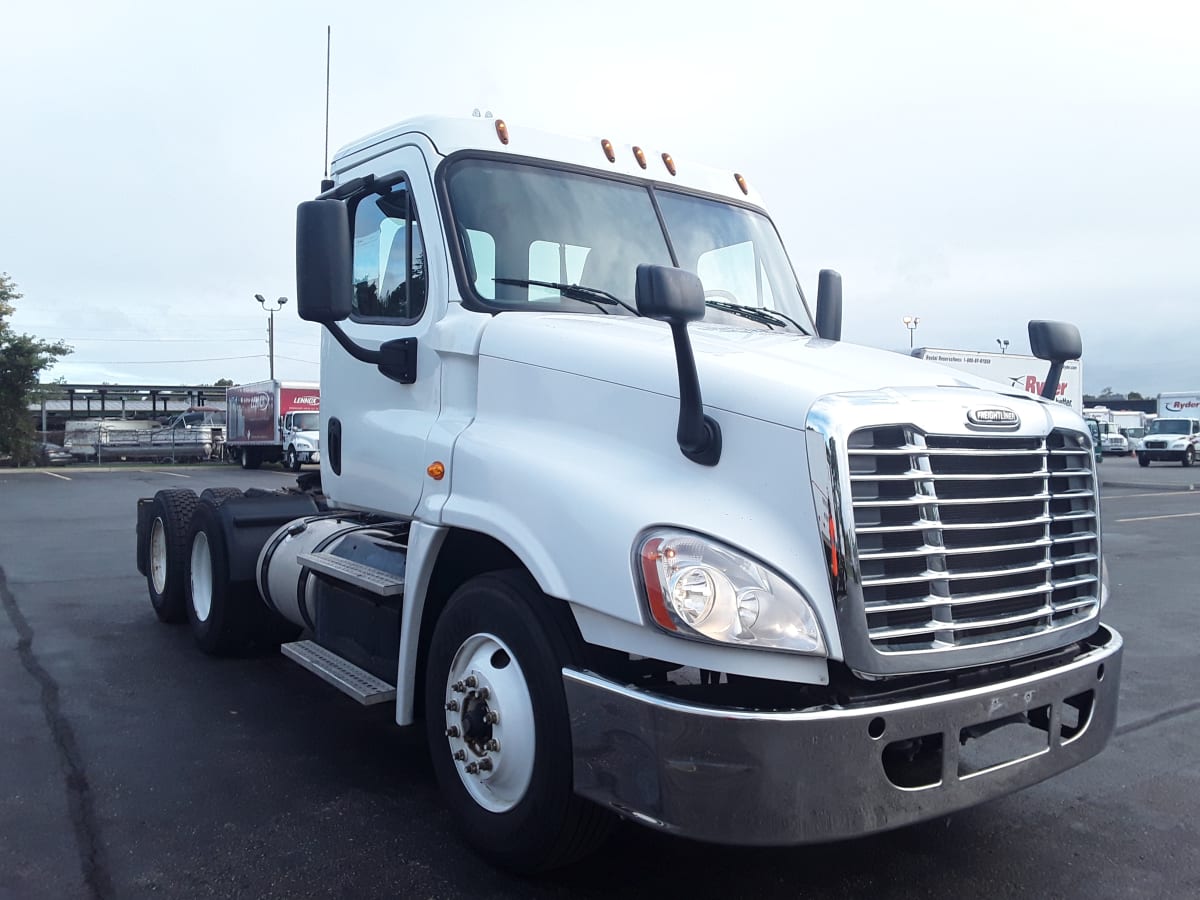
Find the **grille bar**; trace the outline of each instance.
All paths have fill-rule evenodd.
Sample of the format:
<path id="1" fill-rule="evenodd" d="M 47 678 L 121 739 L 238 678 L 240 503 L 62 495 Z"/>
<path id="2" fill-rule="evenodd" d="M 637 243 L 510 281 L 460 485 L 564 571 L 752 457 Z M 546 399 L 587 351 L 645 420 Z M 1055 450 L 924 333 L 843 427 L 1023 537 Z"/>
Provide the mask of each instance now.
<path id="1" fill-rule="evenodd" d="M 959 622 L 949 622 L 932 620 L 918 626 L 872 629 L 871 634 L 873 640 L 885 640 L 913 637 L 928 634 L 937 634 L 948 631 L 954 632 L 975 631 L 986 629 L 994 629 L 1051 617 L 1094 605 L 1093 597 L 1055 607 L 1045 606 L 1017 615 Z"/>
<path id="2" fill-rule="evenodd" d="M 1065 538 L 1053 539 L 1043 537 L 1036 540 L 1016 543 L 1000 543 L 987 545 L 956 547 L 935 546 L 926 544 L 911 551 L 907 550 L 887 552 L 860 552 L 859 559 L 863 561 L 915 558 L 927 556 L 933 554 L 948 556 L 983 553 L 996 553 L 1039 548 L 1060 542 L 1066 542 Z"/>

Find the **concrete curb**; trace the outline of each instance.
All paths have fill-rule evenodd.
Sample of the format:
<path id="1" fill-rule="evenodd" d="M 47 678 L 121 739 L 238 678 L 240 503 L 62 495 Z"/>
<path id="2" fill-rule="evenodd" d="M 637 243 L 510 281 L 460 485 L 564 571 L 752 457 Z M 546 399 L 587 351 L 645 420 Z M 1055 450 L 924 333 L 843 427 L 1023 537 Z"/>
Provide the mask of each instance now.
<path id="1" fill-rule="evenodd" d="M 1163 491 L 1188 492 L 1200 490 L 1200 484 L 1174 484 L 1108 481 L 1101 477 L 1101 487 L 1135 489 L 1153 491 Z"/>

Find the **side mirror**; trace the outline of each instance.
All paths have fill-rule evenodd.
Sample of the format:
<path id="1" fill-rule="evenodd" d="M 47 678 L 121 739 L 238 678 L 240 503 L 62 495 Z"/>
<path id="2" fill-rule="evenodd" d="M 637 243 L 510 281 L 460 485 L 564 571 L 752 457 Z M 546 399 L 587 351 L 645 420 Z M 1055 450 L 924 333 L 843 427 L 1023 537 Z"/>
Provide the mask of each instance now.
<path id="1" fill-rule="evenodd" d="M 646 317 L 662 321 L 685 323 L 702 319 L 706 310 L 702 283 L 696 275 L 683 269 L 643 264 L 637 267 L 636 278 L 636 304 L 639 312 Z"/>
<path id="2" fill-rule="evenodd" d="M 1042 320 L 1031 320 L 1028 324 L 1028 333 L 1031 349 L 1034 355 L 1051 363 L 1041 394 L 1043 398 L 1053 400 L 1058 393 L 1059 383 L 1065 361 L 1079 359 L 1082 355 L 1082 340 L 1077 327 L 1070 323 Z"/>
<path id="3" fill-rule="evenodd" d="M 817 335 L 822 338 L 838 342 L 841 338 L 842 316 L 842 281 L 839 273 L 831 269 L 822 269 L 819 274 L 817 299 L 816 322 Z"/>
<path id="4" fill-rule="evenodd" d="M 670 326 L 675 348 L 680 390 L 680 409 L 676 440 L 684 456 L 700 465 L 715 466 L 720 460 L 722 443 L 719 423 L 703 413 L 703 404 L 694 357 L 686 324 L 703 318 L 706 309 L 702 281 L 692 273 L 671 267 L 642 264 L 637 267 L 635 300 L 639 312 L 646 317 L 667 322 Z"/>
<path id="5" fill-rule="evenodd" d="M 348 318 L 352 308 L 352 255 L 349 219 L 346 204 L 339 200 L 325 199 L 306 201 L 300 204 L 297 211 L 297 294 L 298 312 L 302 319 L 328 325 Z"/>

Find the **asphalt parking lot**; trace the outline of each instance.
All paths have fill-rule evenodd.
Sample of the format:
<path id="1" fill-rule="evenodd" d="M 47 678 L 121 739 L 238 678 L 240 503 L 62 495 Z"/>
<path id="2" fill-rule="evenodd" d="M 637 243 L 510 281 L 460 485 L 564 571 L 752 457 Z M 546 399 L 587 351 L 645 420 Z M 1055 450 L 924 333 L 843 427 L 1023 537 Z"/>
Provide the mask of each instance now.
<path id="1" fill-rule="evenodd" d="M 78 468 L 0 473 L 0 898 L 143 897 L 645 897 L 1100 898 L 1200 896 L 1200 614 L 1195 551 L 1200 535 L 1200 470 L 1160 464 L 1141 470 L 1133 459 L 1108 459 L 1101 468 L 1105 547 L 1115 595 L 1103 617 L 1125 635 L 1126 649 L 1117 733 L 1101 756 L 1047 783 L 952 817 L 860 840 L 816 847 L 754 850 L 697 845 L 624 824 L 601 854 L 569 869 L 524 882 L 491 869 L 460 843 L 438 798 L 420 731 L 395 727 L 387 708 L 362 709 L 279 655 L 233 660 L 210 660 L 195 649 L 186 628 L 158 624 L 134 559 L 134 500 L 166 487 L 279 486 L 291 477 L 273 467 L 250 473 L 228 466 L 103 470 Z"/>

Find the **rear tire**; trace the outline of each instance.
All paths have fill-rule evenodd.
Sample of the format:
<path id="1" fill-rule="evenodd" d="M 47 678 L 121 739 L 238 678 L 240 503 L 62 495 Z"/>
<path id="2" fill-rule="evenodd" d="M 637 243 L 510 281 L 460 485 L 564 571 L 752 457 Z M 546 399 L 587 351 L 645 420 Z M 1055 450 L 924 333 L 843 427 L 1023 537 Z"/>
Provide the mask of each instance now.
<path id="1" fill-rule="evenodd" d="M 185 489 L 165 489 L 157 492 L 153 500 L 150 525 L 146 539 L 146 578 L 152 606 L 158 619 L 165 623 L 180 623 L 186 620 L 186 588 L 188 555 L 190 551 L 190 532 L 191 518 L 198 502 L 195 492 Z"/>
<path id="2" fill-rule="evenodd" d="M 256 448 L 250 447 L 242 447 L 239 455 L 241 468 L 247 470 L 253 470 L 258 469 L 261 463 L 261 459 Z"/>
<path id="3" fill-rule="evenodd" d="M 263 605 L 252 582 L 231 582 L 224 530 L 219 512 L 220 501 L 205 499 L 197 504 L 192 520 L 187 586 L 187 615 L 193 636 L 201 650 L 209 655 L 224 656 L 240 652 L 250 644 L 254 635 L 253 625 L 257 606 Z"/>
<path id="4" fill-rule="evenodd" d="M 1148 467 L 1150 464 L 1150 460 L 1148 456 L 1144 453 L 1139 453 L 1137 457 L 1139 466 L 1144 467 Z"/>
<path id="5" fill-rule="evenodd" d="M 425 687 L 426 729 L 434 770 L 453 819 L 467 841 L 494 864 L 518 872 L 532 872 L 564 865 L 591 852 L 605 839 L 614 821 L 611 813 L 573 793 L 573 760 L 568 712 L 560 669 L 579 660 L 583 645 L 566 605 L 545 596 L 527 573 L 511 570 L 474 577 L 455 592 L 437 622 L 429 650 Z"/>
<path id="6" fill-rule="evenodd" d="M 200 493 L 199 498 L 201 501 L 208 500 L 219 507 L 226 499 L 243 496 L 242 490 L 234 487 L 218 487 L 216 488 L 206 488 Z"/>

